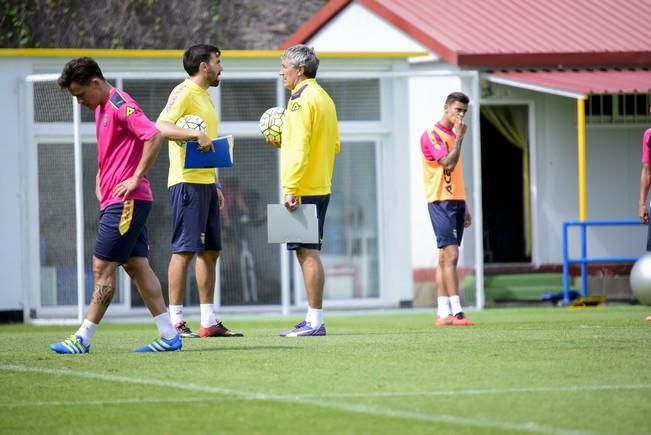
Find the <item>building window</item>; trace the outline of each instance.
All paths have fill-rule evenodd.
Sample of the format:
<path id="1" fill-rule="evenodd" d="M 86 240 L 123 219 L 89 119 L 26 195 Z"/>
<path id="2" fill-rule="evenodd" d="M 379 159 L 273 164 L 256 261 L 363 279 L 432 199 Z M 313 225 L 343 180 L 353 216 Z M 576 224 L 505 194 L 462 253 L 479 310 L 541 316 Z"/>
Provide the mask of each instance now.
<path id="1" fill-rule="evenodd" d="M 649 112 L 649 104 L 651 104 L 651 95 L 646 93 L 640 94 L 635 93 L 631 94 L 618 94 L 614 95 L 606 94 L 594 94 L 589 96 L 586 102 L 585 109 L 586 119 L 588 123 L 596 124 L 603 123 L 648 123 L 651 119 Z"/>
<path id="2" fill-rule="evenodd" d="M 221 121 L 258 121 L 260 117 L 268 108 L 277 106 L 276 87 L 277 79 L 264 80 L 256 79 L 230 79 L 228 80 L 223 80 L 220 85 L 221 91 Z"/>
<path id="3" fill-rule="evenodd" d="M 147 116 L 151 120 L 155 122 L 166 105 L 169 96 L 171 92 L 182 80 L 137 80 L 123 80 L 123 89 L 128 94 L 138 103 L 142 110 Z"/>
<path id="4" fill-rule="evenodd" d="M 370 141 L 342 141 L 341 150 L 336 159 L 332 183 L 332 195 L 328 209 L 324 232 L 324 243 L 322 251 L 322 259 L 327 276 L 324 291 L 326 300 L 379 297 L 379 264 L 378 239 L 379 232 L 378 217 L 376 142 Z"/>
<path id="5" fill-rule="evenodd" d="M 324 79 L 322 80 L 317 78 L 319 83 L 326 91 L 332 99 L 335 104 L 337 111 L 338 121 L 380 121 L 380 84 L 379 79 Z M 289 91 L 286 91 L 286 98 L 289 99 Z"/>
<path id="6" fill-rule="evenodd" d="M 326 79 L 318 81 L 332 98 L 336 106 L 339 121 L 380 121 L 380 86 L 379 79 L 355 79 L 337 80 Z"/>
<path id="7" fill-rule="evenodd" d="M 648 117 L 649 98 L 649 94 L 619 94 L 617 97 L 617 101 L 618 115 L 621 117 Z"/>
<path id="8" fill-rule="evenodd" d="M 55 81 L 48 81 L 44 82 L 33 82 L 33 96 L 34 122 L 48 123 L 73 122 L 73 106 L 70 94 L 66 89 L 61 89 Z M 81 122 L 94 122 L 94 112 L 83 107 L 81 107 Z M 111 85 L 115 86 L 115 80 L 107 80 Z"/>

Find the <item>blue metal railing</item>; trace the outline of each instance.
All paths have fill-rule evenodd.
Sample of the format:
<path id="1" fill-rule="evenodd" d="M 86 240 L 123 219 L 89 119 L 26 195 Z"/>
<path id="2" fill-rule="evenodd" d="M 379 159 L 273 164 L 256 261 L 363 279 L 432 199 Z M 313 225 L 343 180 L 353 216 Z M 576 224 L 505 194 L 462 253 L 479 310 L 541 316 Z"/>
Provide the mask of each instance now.
<path id="1" fill-rule="evenodd" d="M 637 225 L 641 224 L 639 220 L 588 220 L 584 221 L 566 221 L 562 223 L 562 243 L 563 265 L 563 284 L 564 304 L 566 305 L 570 303 L 569 295 L 570 291 L 570 283 L 569 268 L 571 264 L 581 264 L 581 287 L 583 296 L 587 296 L 588 292 L 588 278 L 587 267 L 589 263 L 634 263 L 640 257 L 612 257 L 590 258 L 587 255 L 587 226 L 616 226 Z M 581 258 L 569 258 L 568 247 L 568 229 L 571 226 L 580 226 Z"/>

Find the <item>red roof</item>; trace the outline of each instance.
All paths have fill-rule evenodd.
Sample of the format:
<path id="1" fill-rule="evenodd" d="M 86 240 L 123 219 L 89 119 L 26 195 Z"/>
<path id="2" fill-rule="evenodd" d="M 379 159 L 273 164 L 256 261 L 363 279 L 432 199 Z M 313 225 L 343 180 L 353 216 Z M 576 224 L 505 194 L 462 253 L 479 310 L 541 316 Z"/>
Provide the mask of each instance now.
<path id="1" fill-rule="evenodd" d="M 497 77 L 504 83 L 512 84 L 516 86 L 519 84 L 536 86 L 553 90 L 582 94 L 592 94 L 641 93 L 651 92 L 651 71 L 647 69 L 637 70 L 610 70 L 581 71 L 538 71 L 534 72 L 528 71 L 521 72 L 517 71 L 499 72 L 493 73 L 490 77 Z"/>
<path id="2" fill-rule="evenodd" d="M 360 4 L 400 29 L 449 63 L 464 67 L 573 66 L 604 66 L 651 65 L 651 26 L 647 23 L 651 13 L 651 0 L 612 0 L 608 2 L 589 0 L 519 0 L 515 2 L 508 0 L 379 0 L 355 0 Z M 282 48 L 307 41 L 344 8 L 350 4 L 352 0 L 331 0 L 283 44 Z"/>

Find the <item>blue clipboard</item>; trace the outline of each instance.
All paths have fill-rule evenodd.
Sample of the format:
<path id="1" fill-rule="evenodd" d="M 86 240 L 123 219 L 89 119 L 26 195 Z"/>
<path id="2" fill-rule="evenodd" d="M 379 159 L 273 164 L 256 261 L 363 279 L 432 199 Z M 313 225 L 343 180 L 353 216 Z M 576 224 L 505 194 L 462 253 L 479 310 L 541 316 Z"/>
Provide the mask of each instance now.
<path id="1" fill-rule="evenodd" d="M 232 134 L 214 139 L 213 140 L 214 152 L 210 151 L 203 152 L 198 149 L 198 142 L 189 140 L 186 144 L 186 151 L 184 167 L 188 169 L 208 168 L 233 167 L 233 150 L 234 140 Z"/>

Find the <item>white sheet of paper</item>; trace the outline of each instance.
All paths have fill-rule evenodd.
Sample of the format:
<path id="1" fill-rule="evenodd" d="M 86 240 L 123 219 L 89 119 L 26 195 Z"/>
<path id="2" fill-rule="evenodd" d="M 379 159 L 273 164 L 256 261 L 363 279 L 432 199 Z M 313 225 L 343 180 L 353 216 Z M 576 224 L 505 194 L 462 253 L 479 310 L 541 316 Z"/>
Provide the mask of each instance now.
<path id="1" fill-rule="evenodd" d="M 287 210 L 283 204 L 267 204 L 267 217 L 268 243 L 283 243 L 287 242 L 298 243 L 318 243 L 319 239 L 318 230 L 318 222 L 316 210 L 316 205 L 312 204 L 300 205 L 294 212 Z"/>

